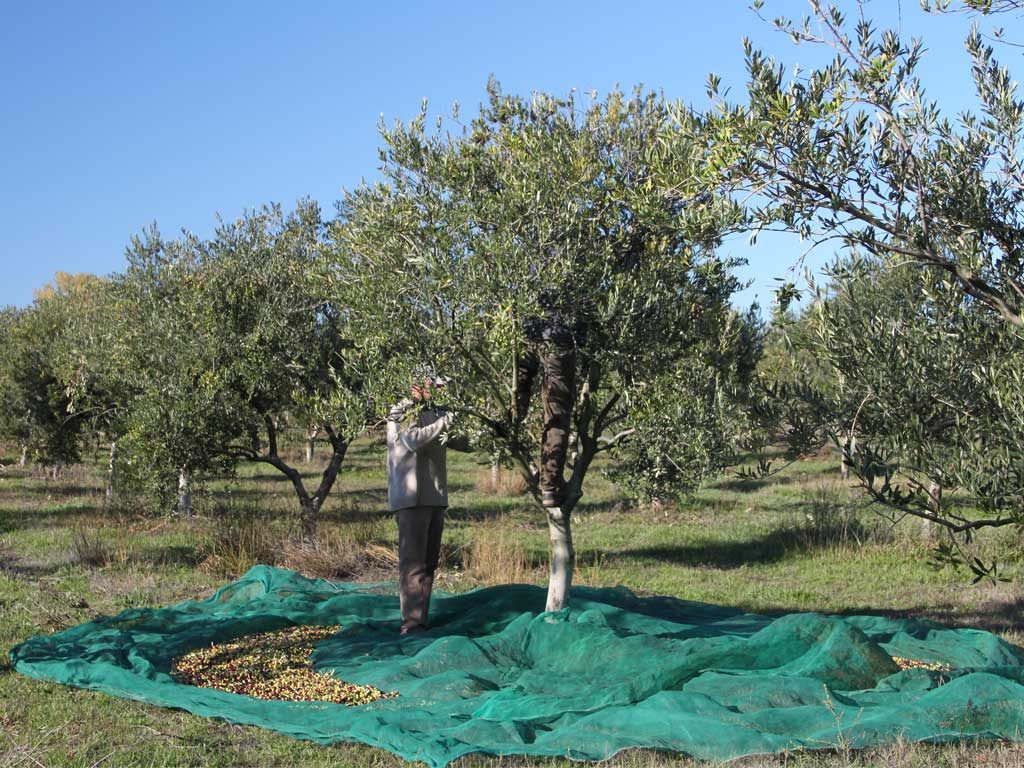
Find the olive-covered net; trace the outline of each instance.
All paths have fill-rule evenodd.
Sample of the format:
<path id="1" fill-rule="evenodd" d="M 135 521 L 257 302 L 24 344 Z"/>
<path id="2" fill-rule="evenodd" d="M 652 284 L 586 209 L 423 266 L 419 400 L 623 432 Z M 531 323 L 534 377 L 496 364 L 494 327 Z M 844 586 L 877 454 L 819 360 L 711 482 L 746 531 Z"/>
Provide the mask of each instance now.
<path id="1" fill-rule="evenodd" d="M 131 609 L 53 634 L 31 637 L 9 651 L 16 670 L 27 675 L 272 730 L 323 743 L 358 741 L 437 767 L 468 753 L 547 755 L 599 760 L 625 748 L 646 747 L 717 759 L 803 748 L 860 748 L 901 739 L 938 742 L 980 737 L 1021 740 L 1024 727 L 1024 652 L 988 632 L 970 629 L 949 629 L 926 621 L 800 613 L 771 616 L 666 597 L 639 597 L 625 589 L 575 588 L 569 609 L 544 613 L 545 591 L 526 585 L 488 587 L 461 594 L 434 593 L 429 632 L 402 637 L 398 633 L 399 607 L 393 584 L 342 583 L 308 578 L 290 570 L 258 564 L 205 600 L 186 600 L 167 607 Z M 300 626 L 337 628 L 308 635 L 310 667 L 377 697 L 362 704 L 271 699 L 185 683 L 175 672 L 176 660 L 211 645 Z"/>

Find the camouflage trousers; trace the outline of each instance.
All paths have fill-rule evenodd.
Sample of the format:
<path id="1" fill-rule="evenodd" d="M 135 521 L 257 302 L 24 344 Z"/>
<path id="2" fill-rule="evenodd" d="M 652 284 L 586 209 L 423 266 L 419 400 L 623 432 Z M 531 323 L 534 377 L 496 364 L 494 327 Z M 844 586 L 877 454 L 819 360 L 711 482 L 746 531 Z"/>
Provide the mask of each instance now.
<path id="1" fill-rule="evenodd" d="M 560 502 L 564 491 L 564 468 L 566 463 L 575 393 L 576 350 L 574 346 L 567 344 L 545 344 L 529 350 L 518 362 L 516 396 L 517 417 L 521 422 L 527 415 L 535 381 L 539 374 L 542 405 L 542 429 L 540 487 L 542 494 L 551 496 Z"/>

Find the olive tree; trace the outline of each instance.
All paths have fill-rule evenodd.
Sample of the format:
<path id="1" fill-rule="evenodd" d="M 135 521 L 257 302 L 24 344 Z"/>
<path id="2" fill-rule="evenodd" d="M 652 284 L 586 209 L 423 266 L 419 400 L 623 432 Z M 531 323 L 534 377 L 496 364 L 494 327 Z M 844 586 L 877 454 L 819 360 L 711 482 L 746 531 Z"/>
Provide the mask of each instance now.
<path id="1" fill-rule="evenodd" d="M 43 464 L 55 468 L 79 461 L 84 442 L 103 428 L 105 415 L 75 396 L 80 390 L 74 383 L 76 368 L 69 359 L 92 320 L 92 313 L 107 289 L 107 282 L 93 275 L 59 273 L 52 283 L 38 290 L 33 305 L 20 309 L 9 308 L 0 313 L 0 434 L 22 445 L 26 455 Z"/>
<path id="2" fill-rule="evenodd" d="M 417 119 L 382 129 L 382 182 L 357 188 L 341 201 L 334 231 L 339 264 L 351 265 L 351 278 L 338 284 L 340 293 L 360 303 L 364 343 L 380 352 L 374 387 L 380 398 L 399 398 L 425 369 L 448 376 L 445 401 L 475 433 L 475 444 L 518 469 L 540 506 L 540 407 L 521 386 L 521 366 L 537 325 L 561 324 L 572 334 L 572 400 L 566 490 L 559 506 L 544 508 L 552 547 L 547 608 L 560 609 L 569 597 L 574 561 L 571 518 L 595 458 L 607 452 L 619 474 L 649 493 L 683 492 L 723 464 L 730 455 L 726 424 L 757 346 L 746 318 L 730 308 L 729 300 L 737 285 L 729 260 L 715 252 L 720 230 L 736 213 L 734 205 L 691 185 L 703 160 L 662 140 L 670 121 L 665 102 L 655 94 L 612 94 L 584 105 L 572 94 L 562 99 L 539 93 L 527 98 L 505 95 L 492 80 L 487 101 L 472 120 L 462 126 L 456 106 L 447 129 L 427 130 L 426 104 Z"/>
<path id="3" fill-rule="evenodd" d="M 193 485 L 202 475 L 227 471 L 231 465 L 220 449 L 237 435 L 238 415 L 217 379 L 216 351 L 209 339 L 213 329 L 202 324 L 190 312 L 188 288 L 199 280 L 193 245 L 197 244 L 193 238 L 165 239 L 154 226 L 133 237 L 127 251 L 127 269 L 114 278 L 115 312 L 110 358 L 127 394 L 121 452 L 126 474 L 182 516 L 191 516 Z"/>
<path id="4" fill-rule="evenodd" d="M 335 275 L 325 270 L 322 249 L 323 225 L 317 205 L 304 201 L 287 216 L 279 206 L 268 206 L 230 223 L 221 222 L 211 238 L 204 240 L 189 235 L 168 243 L 155 234 L 136 242 L 121 286 L 125 309 L 124 348 L 137 375 L 135 396 L 129 408 L 135 455 L 149 454 L 149 461 L 187 477 L 189 473 L 231 469 L 239 460 L 270 464 L 291 482 L 299 503 L 303 535 L 314 537 L 319 513 L 336 480 L 351 441 L 367 428 L 367 406 L 360 379 L 363 358 L 348 334 L 347 310 L 333 303 L 328 290 Z M 291 424 L 320 427 L 332 450 L 313 488 L 281 452 L 282 435 Z"/>
<path id="5" fill-rule="evenodd" d="M 1021 404 L 1024 400 L 1020 339 L 1024 329 L 1024 182 L 1021 143 L 1024 109 L 1010 70 L 998 62 L 975 25 L 966 35 L 977 106 L 952 116 L 928 96 L 917 70 L 926 51 L 923 39 L 905 40 L 897 31 L 877 28 L 865 4 L 852 23 L 839 5 L 811 1 L 809 17 L 799 21 L 780 17 L 772 22 L 798 44 L 817 46 L 833 54 L 827 65 L 797 73 L 745 43 L 748 86 L 741 101 L 723 95 L 718 77 L 708 81 L 714 105 L 694 123 L 692 111 L 678 107 L 680 142 L 701 141 L 706 148 L 708 186 L 743 200 L 747 211 L 740 226 L 751 230 L 780 229 L 798 233 L 814 247 L 826 244 L 870 258 L 872 278 L 844 269 L 834 273 L 833 300 L 820 303 L 818 354 L 832 361 L 851 387 L 868 384 L 859 423 L 863 428 L 869 408 L 888 415 L 893 432 L 873 435 L 882 459 L 868 451 L 847 459 L 872 498 L 898 513 L 918 512 L 956 534 L 1022 520 L 1020 485 Z M 934 490 L 958 486 L 973 493 L 984 514 L 968 521 L 943 512 Z M 916 469 L 896 485 L 883 466 Z M 793 285 L 779 292 L 784 303 L 797 295 Z M 865 335 L 891 353 L 879 357 Z M 982 10 L 1000 10 L 989 3 L 968 4 Z M 922 382 L 907 371 L 929 377 Z"/>
<path id="6" fill-rule="evenodd" d="M 844 409 L 858 438 L 858 454 L 847 459 L 867 494 L 892 516 L 913 515 L 951 534 L 939 543 L 939 560 L 968 565 L 978 577 L 995 574 L 995 565 L 970 557 L 960 543 L 978 529 L 1024 523 L 1024 462 L 1020 449 L 1024 433 L 1020 360 L 1024 360 L 1024 338 L 991 312 L 975 310 L 971 298 L 945 283 L 933 272 L 911 265 L 865 256 L 840 260 L 828 270 L 829 282 L 817 290 L 817 299 L 806 311 L 812 332 L 806 347 L 845 379 L 851 400 L 837 406 L 836 398 L 822 397 L 824 416 Z M 943 494 L 946 490 L 961 491 L 955 499 Z"/>

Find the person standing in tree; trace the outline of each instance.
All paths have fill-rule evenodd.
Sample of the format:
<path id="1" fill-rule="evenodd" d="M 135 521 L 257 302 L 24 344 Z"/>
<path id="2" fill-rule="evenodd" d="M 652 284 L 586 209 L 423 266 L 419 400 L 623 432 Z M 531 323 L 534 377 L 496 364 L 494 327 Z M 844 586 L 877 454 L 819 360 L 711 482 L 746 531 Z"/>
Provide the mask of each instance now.
<path id="1" fill-rule="evenodd" d="M 469 451 L 468 439 L 446 436 L 454 415 L 450 411 L 434 407 L 431 402 L 431 386 L 444 387 L 445 379 L 437 378 L 412 387 L 412 401 L 406 399 L 391 408 L 387 425 L 388 502 L 390 511 L 395 512 L 398 528 L 399 583 L 402 635 L 426 631 L 432 585 L 439 561 L 445 514 L 448 504 L 447 489 L 446 448 Z M 408 413 L 416 403 L 421 405 L 415 414 Z"/>
<path id="2" fill-rule="evenodd" d="M 521 422 L 526 418 L 533 392 L 534 383 L 541 372 L 542 429 L 541 462 L 539 484 L 542 505 L 549 508 L 561 506 L 564 500 L 565 485 L 564 474 L 571 427 L 571 419 L 576 391 L 576 350 L 579 334 L 571 317 L 556 306 L 556 294 L 547 291 L 540 299 L 544 315 L 527 318 L 524 322 L 524 330 L 529 346 L 517 363 L 516 402 L 517 419 Z"/>

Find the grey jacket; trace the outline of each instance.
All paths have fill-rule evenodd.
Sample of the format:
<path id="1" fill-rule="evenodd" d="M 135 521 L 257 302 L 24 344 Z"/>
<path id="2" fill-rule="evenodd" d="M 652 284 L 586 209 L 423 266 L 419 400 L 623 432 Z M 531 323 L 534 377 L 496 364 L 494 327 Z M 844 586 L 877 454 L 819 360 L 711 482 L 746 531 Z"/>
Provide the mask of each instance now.
<path id="1" fill-rule="evenodd" d="M 453 416 L 450 412 L 433 409 L 422 409 L 413 425 L 403 428 L 400 422 L 401 409 L 395 409 L 387 424 L 387 441 L 388 503 L 391 511 L 417 506 L 448 506 L 446 459 L 446 445 L 438 438 L 450 427 Z"/>

